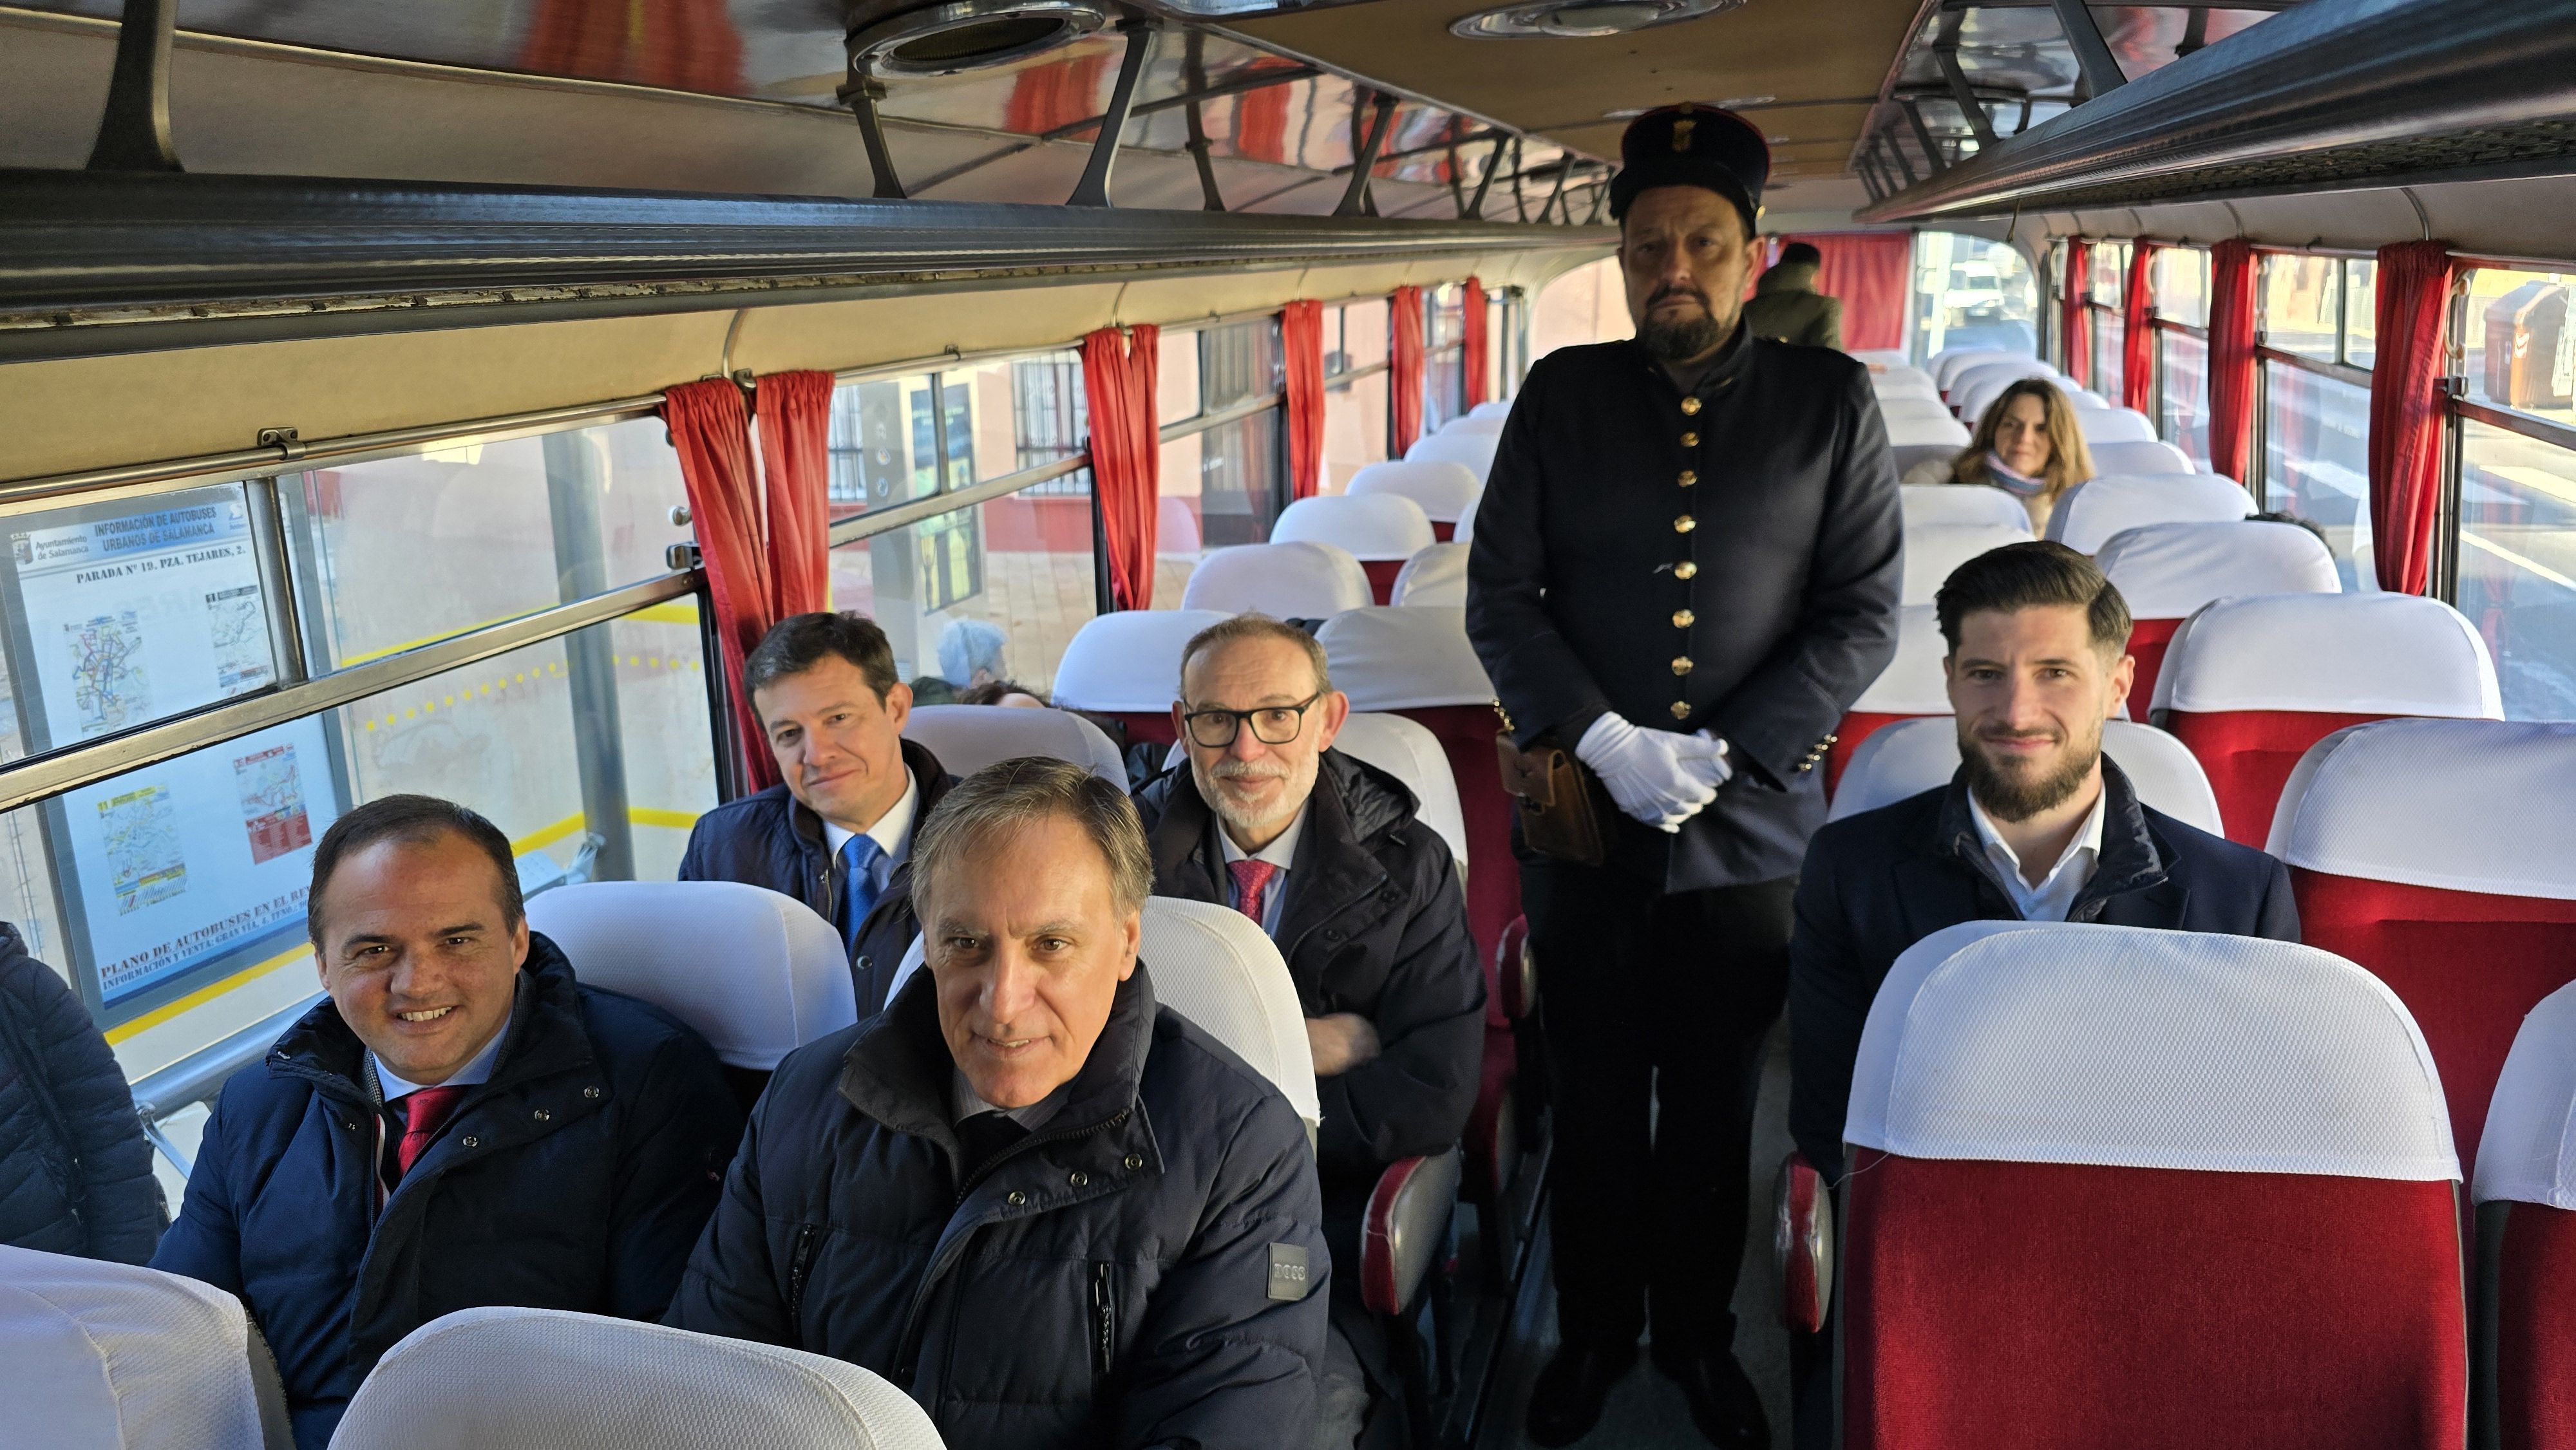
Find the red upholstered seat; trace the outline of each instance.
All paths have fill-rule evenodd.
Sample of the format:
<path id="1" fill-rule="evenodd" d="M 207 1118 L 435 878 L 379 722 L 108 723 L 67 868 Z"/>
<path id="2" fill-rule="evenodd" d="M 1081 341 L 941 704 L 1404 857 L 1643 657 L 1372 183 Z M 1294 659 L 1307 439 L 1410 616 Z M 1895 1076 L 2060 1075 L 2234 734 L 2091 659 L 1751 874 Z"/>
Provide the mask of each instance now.
<path id="1" fill-rule="evenodd" d="M 1361 562 L 1368 580 L 1375 604 L 1383 606 L 1392 603 L 1392 591 L 1397 576 L 1404 567 L 1406 559 L 1370 559 Z"/>
<path id="2" fill-rule="evenodd" d="M 1432 520 L 1431 525 L 1435 541 L 1440 542 L 1452 542 L 1455 536 L 1456 524 L 1455 520 Z"/>
<path id="3" fill-rule="evenodd" d="M 2484 644 L 2465 617 L 2441 602 L 2402 594 L 2314 594 L 2224 598 L 2197 609 L 2166 651 L 2166 664 L 2153 691 L 2133 692 L 2133 702 L 2152 700 L 2155 716 L 2199 755 L 2220 801 L 2230 839 L 2257 847 L 2267 843 L 2282 789 L 2300 756 L 2314 743 L 2345 727 L 2400 716 L 2495 718 L 2501 714 L 2496 677 Z"/>
<path id="4" fill-rule="evenodd" d="M 1898 616 L 1897 647 L 1894 659 L 1844 715 L 1825 763 L 1828 796 L 1836 789 L 1853 751 L 1875 731 L 1900 720 L 1951 713 L 1941 663 L 1947 652 L 1933 607 L 1928 603 L 1901 607 Z"/>
<path id="5" fill-rule="evenodd" d="M 2518 1202 L 2505 1220 L 2493 1285 L 2496 1411 L 2502 1450 L 2576 1450 L 2576 1317 L 2568 1308 L 2576 1299 L 2576 1211 Z"/>
<path id="6" fill-rule="evenodd" d="M 2150 700 L 2171 640 L 2182 622 L 2180 618 L 2142 618 L 2134 620 L 2126 654 L 2136 662 L 2131 695 L 2133 700 Z"/>

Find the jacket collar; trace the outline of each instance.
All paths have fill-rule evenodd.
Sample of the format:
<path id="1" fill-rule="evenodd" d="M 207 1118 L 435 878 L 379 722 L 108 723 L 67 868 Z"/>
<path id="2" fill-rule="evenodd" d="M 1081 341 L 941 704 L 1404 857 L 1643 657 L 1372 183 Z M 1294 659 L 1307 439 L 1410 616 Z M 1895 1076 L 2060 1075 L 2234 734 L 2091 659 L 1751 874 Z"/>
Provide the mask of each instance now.
<path id="1" fill-rule="evenodd" d="M 1698 379 L 1695 393 L 1705 394 L 1720 386 L 1731 383 L 1747 372 L 1755 350 L 1750 330 L 1740 318 L 1735 331 L 1708 363 Z M 1632 338 L 1623 343 L 1640 367 L 1677 396 L 1678 391 L 1663 363 L 1639 341 Z"/>
<path id="2" fill-rule="evenodd" d="M 1756 293 L 1762 295 L 1814 291 L 1819 268 L 1817 263 L 1795 263 L 1776 265 L 1766 270 L 1756 282 Z"/>
<path id="3" fill-rule="evenodd" d="M 2101 760 L 2105 801 L 2102 847 L 2091 879 L 2077 897 L 2069 917 L 2088 903 L 2159 886 L 2167 880 L 2167 869 L 2132 784 L 2106 753 Z M 1935 830 L 1935 853 L 1957 860 L 2001 888 L 1970 813 L 1967 768 L 1960 767 L 1943 797 Z"/>
<path id="4" fill-rule="evenodd" d="M 581 1016 L 575 971 L 562 951 L 543 934 L 531 931 L 529 953 L 521 969 L 521 983 L 491 1076 L 472 1096 L 477 1097 L 592 1064 L 595 1057 Z M 324 1092 L 352 1101 L 365 1101 L 363 1043 L 342 1018 L 335 1003 L 325 996 L 279 1039 L 264 1060 L 271 1075 L 306 1079 Z"/>
<path id="5" fill-rule="evenodd" d="M 1321 758 L 1276 938 L 1284 957 L 1319 922 L 1378 891 L 1387 876 L 1367 844 L 1412 816 L 1417 806 L 1409 790 L 1391 776 L 1339 751 L 1327 750 Z M 1227 897 L 1218 821 L 1184 764 L 1157 783 L 1162 814 L 1153 834 L 1156 879 L 1160 893 L 1222 903 Z"/>

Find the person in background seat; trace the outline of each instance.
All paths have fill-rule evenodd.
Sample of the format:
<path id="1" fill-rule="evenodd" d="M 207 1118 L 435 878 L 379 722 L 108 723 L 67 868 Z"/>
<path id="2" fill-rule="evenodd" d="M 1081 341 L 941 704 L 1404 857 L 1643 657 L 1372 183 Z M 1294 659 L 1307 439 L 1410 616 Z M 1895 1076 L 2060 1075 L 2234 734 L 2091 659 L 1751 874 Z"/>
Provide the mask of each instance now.
<path id="1" fill-rule="evenodd" d="M 334 822 L 315 850 L 308 923 L 327 995 L 272 1047 L 262 1066 L 233 1076 L 206 1124 L 181 1213 L 151 1263 L 239 1294 L 274 1351 L 300 1448 L 322 1450 L 364 1375 L 405 1334 L 446 1313 L 482 1305 L 551 1308 L 650 1320 L 662 1312 L 715 1202 L 721 1171 L 741 1137 L 742 1119 L 712 1050 L 696 1033 L 645 1002 L 577 984 L 572 963 L 526 924 L 509 841 L 488 820 L 459 804 L 400 794 L 359 806 Z"/>
<path id="2" fill-rule="evenodd" d="M 855 614 L 816 612 L 789 617 L 772 628 L 744 661 L 742 685 L 778 764 L 782 783 L 710 810 L 695 823 L 678 872 L 680 880 L 728 880 L 764 887 L 801 900 L 839 928 L 851 956 L 861 1017 L 882 1008 L 889 983 L 918 929 L 910 898 L 910 847 L 914 828 L 955 782 L 927 748 L 901 735 L 915 696 L 899 679 L 890 644 L 879 625 Z"/>
<path id="3" fill-rule="evenodd" d="M 1775 262 L 1757 279 L 1755 295 L 1743 304 L 1744 323 L 1754 336 L 1800 345 L 1841 348 L 1841 300 L 1815 291 L 1822 256 L 1815 245 L 1792 241 L 1782 247 Z"/>
<path id="4" fill-rule="evenodd" d="M 1415 815 L 1417 801 L 1400 780 L 1330 747 L 1349 711 L 1348 697 L 1332 689 L 1322 648 L 1306 631 L 1257 614 L 1242 614 L 1201 631 L 1185 647 L 1175 721 L 1188 763 L 1148 785 L 1137 800 L 1152 839 L 1156 895 L 1229 904 L 1259 923 L 1285 956 L 1304 1011 L 1323 1114 L 1318 1146 L 1328 1242 L 1345 1271 L 1335 1282 L 1335 1340 L 1325 1374 L 1322 1443 L 1347 1447 L 1359 1431 L 1368 1403 L 1363 1364 L 1382 1385 L 1391 1382 L 1377 1331 L 1359 1295 L 1356 1271 L 1365 1212 L 1382 1169 L 1402 1158 L 1441 1153 L 1457 1142 L 1475 1102 L 1483 1047 L 1484 980 L 1465 918 L 1463 891 L 1447 843 Z"/>
<path id="5" fill-rule="evenodd" d="M 2043 533 L 2059 497 L 2094 476 L 2095 466 L 2069 398 L 2050 381 L 2026 377 L 2011 384 L 1984 412 L 1968 446 L 1947 463 L 1936 457 L 1917 464 L 1900 481 L 1907 486 L 1955 484 L 1993 486 L 2012 494 L 2026 508 L 2034 534 Z"/>
<path id="6" fill-rule="evenodd" d="M 0 1244 L 135 1264 L 148 1262 L 167 1220 L 164 1200 L 126 1079 L 98 1028 L 61 976 L 30 954 L 16 927 L 0 922 Z"/>
<path id="7" fill-rule="evenodd" d="M 881 1014 L 791 1053 L 775 1073 L 726 1180 L 723 1201 L 672 1303 L 668 1324 L 829 1354 L 889 1378 L 928 1410 L 951 1450 L 1057 1450 L 1061 1447 L 1305 1447 L 1315 1431 L 1315 1373 L 1325 1347 L 1325 1298 L 1311 1290 L 1330 1271 L 1304 1123 L 1278 1090 L 1197 1027 L 1158 1005 L 1137 945 L 1153 871 L 1144 833 L 1128 797 L 1077 764 L 1023 757 L 986 767 L 957 786 L 921 827 L 914 859 L 928 958 Z"/>

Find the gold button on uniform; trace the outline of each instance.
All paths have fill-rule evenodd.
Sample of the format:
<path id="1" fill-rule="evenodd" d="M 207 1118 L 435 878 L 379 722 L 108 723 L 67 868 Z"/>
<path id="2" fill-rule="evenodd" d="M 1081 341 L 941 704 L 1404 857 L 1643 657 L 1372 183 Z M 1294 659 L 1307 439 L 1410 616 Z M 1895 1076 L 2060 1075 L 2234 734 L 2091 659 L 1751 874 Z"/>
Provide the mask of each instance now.
<path id="1" fill-rule="evenodd" d="M 1674 627 L 1682 629 L 1690 628 L 1695 621 L 1695 616 L 1692 610 L 1684 609 L 1675 612 L 1672 616 L 1672 622 Z"/>
<path id="2" fill-rule="evenodd" d="M 1696 397 L 1686 397 L 1681 402 L 1681 411 L 1687 416 L 1696 416 L 1701 410 L 1702 405 L 1701 400 Z"/>
<path id="3" fill-rule="evenodd" d="M 1693 662 L 1687 657 L 1678 657 L 1673 660 L 1671 668 L 1676 676 L 1683 676 L 1689 674 L 1693 667 Z"/>
<path id="4" fill-rule="evenodd" d="M 1685 469 L 1679 473 L 1677 481 L 1679 485 L 1686 488 L 1694 486 L 1697 481 L 1697 476 L 1694 470 Z"/>
<path id="5" fill-rule="evenodd" d="M 1694 517 L 1684 514 L 1676 519 L 1673 526 L 1676 532 L 1686 534 L 1693 531 L 1696 527 Z"/>
<path id="6" fill-rule="evenodd" d="M 1678 720 L 1687 718 L 1690 713 L 1690 708 L 1687 702 L 1677 701 L 1670 706 L 1671 715 Z"/>
<path id="7" fill-rule="evenodd" d="M 1689 580 L 1695 577 L 1698 569 L 1694 561 L 1684 561 L 1675 566 L 1674 573 L 1677 578 L 1683 580 Z"/>
<path id="8" fill-rule="evenodd" d="M 1699 438 L 1696 432 L 1686 432 L 1680 436 L 1680 445 L 1687 448 L 1695 448 L 1699 442 Z"/>

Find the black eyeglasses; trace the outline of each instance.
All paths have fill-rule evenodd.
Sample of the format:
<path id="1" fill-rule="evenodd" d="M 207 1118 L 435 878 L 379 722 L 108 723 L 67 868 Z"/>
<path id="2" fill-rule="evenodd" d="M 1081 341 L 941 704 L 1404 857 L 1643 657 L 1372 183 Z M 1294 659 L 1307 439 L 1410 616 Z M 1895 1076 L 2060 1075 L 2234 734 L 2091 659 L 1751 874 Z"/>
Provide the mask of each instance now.
<path id="1" fill-rule="evenodd" d="M 1248 710 L 1207 709 L 1190 712 L 1183 717 L 1192 741 L 1201 748 L 1220 749 L 1233 745 L 1242 726 L 1248 722 L 1256 740 L 1268 745 L 1284 745 L 1298 738 L 1304 713 L 1321 700 L 1324 691 L 1319 691 L 1301 703 L 1284 706 L 1266 706 Z"/>

